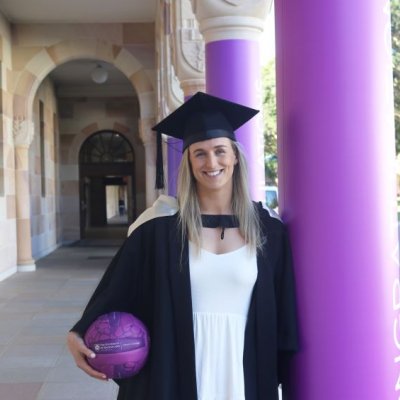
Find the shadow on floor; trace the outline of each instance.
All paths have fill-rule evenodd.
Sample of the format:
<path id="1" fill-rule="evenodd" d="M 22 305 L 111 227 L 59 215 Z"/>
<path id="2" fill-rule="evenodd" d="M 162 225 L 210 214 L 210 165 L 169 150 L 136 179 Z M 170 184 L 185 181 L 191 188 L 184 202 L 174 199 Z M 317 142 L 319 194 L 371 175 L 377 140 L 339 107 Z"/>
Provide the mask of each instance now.
<path id="1" fill-rule="evenodd" d="M 106 383 L 92 379 L 76 367 L 66 347 L 65 340 L 67 332 L 80 316 L 85 305 L 103 273 L 118 248 L 114 246 L 92 247 L 83 247 L 79 245 L 61 248 L 37 262 L 37 271 L 18 273 L 0 283 L 0 400 L 111 400 L 117 397 L 117 385 L 111 381 Z"/>

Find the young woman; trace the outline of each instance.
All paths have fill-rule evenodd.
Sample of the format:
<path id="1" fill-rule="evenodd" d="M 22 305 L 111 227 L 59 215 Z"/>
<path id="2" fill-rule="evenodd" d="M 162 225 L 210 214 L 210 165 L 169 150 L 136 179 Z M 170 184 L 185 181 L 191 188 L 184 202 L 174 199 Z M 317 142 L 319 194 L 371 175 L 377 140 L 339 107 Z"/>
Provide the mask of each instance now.
<path id="1" fill-rule="evenodd" d="M 101 379 L 107 378 L 89 366 L 85 359 L 93 353 L 84 345 L 81 338 L 88 327 L 99 315 L 112 311 L 124 311 L 132 313 L 147 325 L 152 340 L 149 361 L 137 376 L 116 382 L 120 385 L 118 399 L 153 400 L 271 400 L 278 399 L 278 384 L 286 385 L 289 359 L 297 349 L 297 336 L 293 277 L 290 252 L 286 231 L 282 223 L 260 205 L 252 202 L 249 195 L 245 159 L 233 132 L 255 114 L 255 110 L 199 92 L 154 128 L 155 130 L 183 139 L 184 151 L 179 173 L 177 212 L 169 212 L 158 203 L 142 218 L 111 263 L 81 318 L 68 335 L 68 344 L 78 366 L 91 376 Z"/>

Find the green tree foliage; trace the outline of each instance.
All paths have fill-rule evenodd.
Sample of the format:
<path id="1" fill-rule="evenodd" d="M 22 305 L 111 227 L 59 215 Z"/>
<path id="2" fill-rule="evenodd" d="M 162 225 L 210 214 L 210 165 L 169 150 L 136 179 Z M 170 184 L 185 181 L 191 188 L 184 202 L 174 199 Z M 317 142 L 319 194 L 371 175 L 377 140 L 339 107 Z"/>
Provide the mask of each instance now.
<path id="1" fill-rule="evenodd" d="M 391 14 L 392 36 L 393 60 L 393 68 L 394 90 L 395 116 L 396 147 L 396 153 L 399 154 L 400 152 L 400 0 L 391 0 Z"/>
<path id="2" fill-rule="evenodd" d="M 263 68 L 262 73 L 263 95 L 263 106 L 264 130 L 264 142 L 265 168 L 266 180 L 268 184 L 275 185 L 277 181 L 277 136 L 276 113 L 276 91 L 275 68 L 275 60 L 273 59 Z"/>

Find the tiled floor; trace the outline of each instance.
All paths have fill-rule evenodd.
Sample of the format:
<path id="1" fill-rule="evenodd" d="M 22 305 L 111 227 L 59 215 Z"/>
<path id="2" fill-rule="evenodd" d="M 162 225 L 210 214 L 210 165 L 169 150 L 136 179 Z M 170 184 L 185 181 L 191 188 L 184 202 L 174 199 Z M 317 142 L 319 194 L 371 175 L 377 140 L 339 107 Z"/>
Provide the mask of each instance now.
<path id="1" fill-rule="evenodd" d="M 79 317 L 90 295 L 117 248 L 111 247 L 64 247 L 37 262 L 37 271 L 18 273 L 0 283 L 0 400 L 107 400 L 116 399 L 117 387 L 113 382 L 103 382 L 92 379 L 76 367 L 66 347 L 65 340 L 68 330 Z"/>

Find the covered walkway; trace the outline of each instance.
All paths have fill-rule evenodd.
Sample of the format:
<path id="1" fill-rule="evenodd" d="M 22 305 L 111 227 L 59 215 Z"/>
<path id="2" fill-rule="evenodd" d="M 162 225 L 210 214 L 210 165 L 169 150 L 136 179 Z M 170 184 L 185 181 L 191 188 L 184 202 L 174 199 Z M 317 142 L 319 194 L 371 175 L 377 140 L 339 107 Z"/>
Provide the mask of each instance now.
<path id="1" fill-rule="evenodd" d="M 75 366 L 74 362 L 67 349 L 65 341 L 67 331 L 79 317 L 90 295 L 117 248 L 102 245 L 94 247 L 63 247 L 37 262 L 37 271 L 18 273 L 0 283 L 0 400 L 7 400 L 110 400 L 116 398 L 117 386 L 111 381 L 107 383 L 95 380 L 87 376 Z"/>

